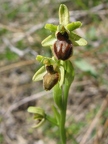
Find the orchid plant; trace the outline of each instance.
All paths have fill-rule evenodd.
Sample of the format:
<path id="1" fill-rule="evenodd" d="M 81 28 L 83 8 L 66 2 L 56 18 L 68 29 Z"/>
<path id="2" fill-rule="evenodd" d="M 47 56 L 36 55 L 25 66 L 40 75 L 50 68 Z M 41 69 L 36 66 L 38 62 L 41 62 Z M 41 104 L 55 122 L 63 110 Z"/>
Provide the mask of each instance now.
<path id="1" fill-rule="evenodd" d="M 34 118 L 37 122 L 34 127 L 36 127 L 35 128 L 40 126 L 47 120 L 55 125 L 59 128 L 61 141 L 62 144 L 66 144 L 66 130 L 65 126 L 66 118 L 67 102 L 68 98 L 69 90 L 74 78 L 74 69 L 72 63 L 69 59 L 72 56 L 73 52 L 73 48 L 76 46 L 84 46 L 87 44 L 86 40 L 81 37 L 74 32 L 77 28 L 81 27 L 82 23 L 79 21 L 69 23 L 69 12 L 67 6 L 63 4 L 61 4 L 59 8 L 59 25 L 47 24 L 45 25 L 45 29 L 50 30 L 51 34 L 46 38 L 42 41 L 42 46 L 45 47 L 50 47 L 53 54 L 52 58 L 41 56 L 43 55 L 37 55 L 36 60 L 42 63 L 42 67 L 35 73 L 33 77 L 33 81 L 38 81 L 43 80 L 43 86 L 46 91 L 53 89 L 53 95 L 54 103 L 53 108 L 54 116 L 49 116 L 42 108 L 38 107 L 32 107 L 30 106 L 27 111 L 34 114 Z"/>

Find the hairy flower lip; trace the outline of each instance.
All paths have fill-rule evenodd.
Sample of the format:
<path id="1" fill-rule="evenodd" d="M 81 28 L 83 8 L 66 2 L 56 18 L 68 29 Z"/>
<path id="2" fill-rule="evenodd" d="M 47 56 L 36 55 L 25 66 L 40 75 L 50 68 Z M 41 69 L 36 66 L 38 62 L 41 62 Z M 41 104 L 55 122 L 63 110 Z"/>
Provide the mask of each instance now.
<path id="1" fill-rule="evenodd" d="M 57 39 L 53 45 L 53 50 L 52 48 L 53 53 L 57 59 L 61 60 L 65 60 L 69 59 L 73 52 L 73 46 L 71 40 L 69 40 L 69 35 L 65 30 L 62 34 L 62 32 L 59 32 L 55 35 L 57 35 Z"/>
<path id="2" fill-rule="evenodd" d="M 73 46 L 71 41 L 70 40 L 62 41 L 57 40 L 54 44 L 53 47 L 53 53 L 57 59 L 65 60 L 69 59 L 72 55 L 73 51 Z"/>
<path id="3" fill-rule="evenodd" d="M 57 83 L 59 79 L 59 73 L 58 72 L 54 70 L 53 65 L 48 65 L 50 66 L 46 66 L 47 73 L 44 75 L 43 80 L 43 85 L 45 89 L 45 90 L 49 90 L 53 88 Z"/>
<path id="4" fill-rule="evenodd" d="M 47 90 L 51 90 L 57 83 L 59 79 L 59 73 L 55 72 L 57 73 L 49 73 L 47 72 L 43 78 L 43 85 L 46 91 Z"/>

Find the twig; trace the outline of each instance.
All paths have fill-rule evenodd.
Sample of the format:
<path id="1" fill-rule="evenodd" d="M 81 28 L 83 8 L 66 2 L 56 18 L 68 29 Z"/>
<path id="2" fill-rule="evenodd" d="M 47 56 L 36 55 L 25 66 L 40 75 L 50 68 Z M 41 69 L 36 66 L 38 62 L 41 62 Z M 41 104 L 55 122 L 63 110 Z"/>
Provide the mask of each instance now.
<path id="1" fill-rule="evenodd" d="M 86 11 L 82 11 L 78 10 L 80 11 L 71 11 L 70 14 L 72 18 L 73 16 L 77 19 L 80 19 L 78 18 L 83 17 L 89 14 L 95 14 L 101 16 L 99 15 L 104 15 L 108 14 L 108 10 L 92 11 L 90 10 Z"/>
<path id="2" fill-rule="evenodd" d="M 35 57 L 37 54 L 37 53 L 33 51 L 33 50 L 29 48 L 25 48 L 25 50 L 21 50 L 11 44 L 11 42 L 6 38 L 2 38 L 3 41 L 10 50 L 15 53 L 21 57 L 23 57 L 25 54 L 30 53 L 32 53 Z"/>
<path id="3" fill-rule="evenodd" d="M 27 61 L 23 61 L 11 64 L 10 65 L 4 66 L 0 68 L 0 73 L 1 73 L 8 70 L 13 70 L 11 69 L 23 66 L 30 65 L 36 62 L 36 60 L 25 60 Z"/>
<path id="4" fill-rule="evenodd" d="M 104 99 L 99 111 L 96 115 L 94 119 L 90 125 L 86 133 L 80 143 L 81 144 L 85 144 L 93 130 L 96 126 L 99 121 L 102 114 L 105 109 L 108 105 L 108 94 L 106 98 L 107 99 Z"/>
<path id="5" fill-rule="evenodd" d="M 10 50 L 15 53 L 21 57 L 24 55 L 24 51 L 20 50 L 12 45 L 8 39 L 6 38 L 1 39 L 3 40 L 3 41 Z"/>
<path id="6" fill-rule="evenodd" d="M 9 113 L 15 110 L 20 106 L 31 101 L 36 100 L 46 95 L 52 94 L 51 93 L 51 91 L 46 91 L 48 92 L 45 91 L 40 92 L 38 93 L 27 97 L 11 105 L 7 112 Z"/>
<path id="7" fill-rule="evenodd" d="M 43 27 L 45 27 L 43 26 L 47 23 L 54 23 L 58 22 L 58 20 L 53 18 L 54 19 L 50 18 L 52 19 L 48 19 L 47 22 L 41 23 L 37 25 L 33 26 L 26 32 L 22 34 L 19 38 L 17 37 L 18 38 L 13 38 L 12 42 L 15 43 L 23 39 L 24 38 L 29 36 L 35 32 Z"/>
<path id="8" fill-rule="evenodd" d="M 0 23 L 0 28 L 8 30 L 14 32 L 22 32 L 22 30 L 15 28 L 12 27 L 8 25 L 3 25 L 5 24 Z"/>
<path id="9" fill-rule="evenodd" d="M 108 14 L 108 10 L 106 9 L 107 10 L 103 9 L 108 7 L 108 4 L 101 4 L 88 10 L 82 10 L 70 11 L 70 16 L 75 18 L 78 19 L 83 16 L 85 16 L 89 14 L 93 14 L 102 15 Z"/>
<path id="10" fill-rule="evenodd" d="M 99 144 L 100 140 L 102 140 L 103 136 L 104 137 L 106 130 L 108 130 L 108 120 L 107 118 L 104 124 L 104 126 L 99 128 L 97 133 L 96 136 L 95 135 L 93 142 L 94 140 L 94 144 Z"/>

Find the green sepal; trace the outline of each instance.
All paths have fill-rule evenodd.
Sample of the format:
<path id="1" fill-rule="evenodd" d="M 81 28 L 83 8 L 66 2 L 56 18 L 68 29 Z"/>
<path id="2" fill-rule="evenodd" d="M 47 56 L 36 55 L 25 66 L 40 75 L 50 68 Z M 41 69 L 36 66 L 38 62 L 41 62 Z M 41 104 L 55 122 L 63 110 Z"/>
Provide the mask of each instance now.
<path id="1" fill-rule="evenodd" d="M 41 56 L 42 55 L 37 55 L 36 60 L 40 62 L 45 65 L 56 65 L 56 61 L 57 61 L 53 56 L 52 58 Z"/>
<path id="2" fill-rule="evenodd" d="M 48 46 L 52 46 L 56 40 L 54 33 L 53 35 L 49 35 L 48 37 L 43 40 L 41 44 L 43 45 L 41 46 L 47 47 Z"/>
<path id="3" fill-rule="evenodd" d="M 52 32 L 56 32 L 57 28 L 57 26 L 52 24 L 46 24 L 45 27 L 45 29 L 47 29 L 51 31 Z"/>
<path id="4" fill-rule="evenodd" d="M 69 22 L 69 12 L 67 6 L 63 4 L 61 4 L 59 8 L 59 23 L 64 26 L 68 24 Z"/>
<path id="5" fill-rule="evenodd" d="M 37 128 L 41 126 L 42 126 L 45 121 L 45 118 L 40 119 L 39 117 L 37 120 L 36 118 L 37 124 L 34 125 L 33 128 Z"/>
<path id="6" fill-rule="evenodd" d="M 26 110 L 29 112 L 34 114 L 34 119 L 36 122 L 36 124 L 32 127 L 35 128 L 39 127 L 45 122 L 46 116 L 46 115 L 43 109 L 39 107 L 35 107 L 31 106 Z"/>
<path id="7" fill-rule="evenodd" d="M 66 29 L 69 29 L 67 30 L 72 31 L 80 27 L 81 27 L 82 23 L 79 21 L 75 21 L 77 22 L 73 22 L 66 25 Z"/>
<path id="8" fill-rule="evenodd" d="M 87 45 L 87 41 L 83 38 L 76 34 L 72 32 L 71 32 L 69 36 L 71 37 L 69 37 L 72 42 L 74 46 L 83 46 Z"/>
<path id="9" fill-rule="evenodd" d="M 42 62 L 42 61 L 44 57 L 45 56 L 39 55 L 37 55 L 36 58 L 37 61 Z"/>
<path id="10" fill-rule="evenodd" d="M 63 108 L 62 97 L 62 89 L 59 84 L 58 82 L 53 88 L 53 94 L 54 100 L 59 109 L 62 109 Z"/>
<path id="11" fill-rule="evenodd" d="M 34 81 L 39 81 L 43 79 L 43 77 L 46 73 L 46 71 L 45 66 L 42 66 L 34 75 L 32 79 Z"/>
<path id="12" fill-rule="evenodd" d="M 39 107 L 29 106 L 31 107 L 28 107 L 27 111 L 31 113 L 39 115 L 43 117 L 44 115 L 45 117 L 45 113 L 43 109 Z"/>
<path id="13" fill-rule="evenodd" d="M 46 63 L 46 65 L 50 65 L 52 60 L 51 58 L 42 56 L 43 55 L 37 55 L 36 60 L 40 62 L 45 65 Z"/>

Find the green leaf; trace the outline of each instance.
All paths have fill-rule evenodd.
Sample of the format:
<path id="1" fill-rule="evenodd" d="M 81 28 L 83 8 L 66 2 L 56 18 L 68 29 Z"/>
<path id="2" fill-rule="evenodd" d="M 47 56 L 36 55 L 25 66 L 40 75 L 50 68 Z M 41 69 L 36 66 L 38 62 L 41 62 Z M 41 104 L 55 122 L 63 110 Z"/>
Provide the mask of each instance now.
<path id="1" fill-rule="evenodd" d="M 74 78 L 74 68 L 72 64 L 68 59 L 67 61 L 65 61 L 64 65 L 65 63 L 65 72 L 66 70 L 65 79 L 65 86 L 67 86 L 69 90 L 69 88 Z"/>
<path id="2" fill-rule="evenodd" d="M 69 23 L 69 12 L 67 6 L 63 4 L 61 4 L 59 8 L 59 22 L 60 24 L 65 26 L 66 25 Z"/>
<path id="3" fill-rule="evenodd" d="M 56 40 L 56 39 L 54 35 L 50 35 L 42 41 L 42 46 L 46 47 L 47 46 L 52 46 Z"/>
<path id="4" fill-rule="evenodd" d="M 54 87 L 53 90 L 53 94 L 54 100 L 59 109 L 62 109 L 63 106 L 62 101 L 62 90 L 58 82 Z"/>
<path id="5" fill-rule="evenodd" d="M 45 29 L 47 29 L 51 31 L 52 32 L 56 32 L 57 28 L 57 26 L 52 24 L 46 24 L 45 27 Z"/>
<path id="6" fill-rule="evenodd" d="M 58 126 L 59 124 L 60 120 L 59 122 L 60 118 L 60 114 L 58 110 L 54 105 L 53 108 L 53 109 L 55 117 L 57 121 Z"/>
<path id="7" fill-rule="evenodd" d="M 72 32 L 70 34 L 70 39 L 72 42 L 74 46 L 83 46 L 87 45 L 87 41 L 78 35 Z"/>
<path id="8" fill-rule="evenodd" d="M 88 63 L 84 60 L 80 60 L 82 59 L 78 60 L 77 60 L 74 62 L 76 66 L 80 69 L 85 72 L 89 72 L 91 74 L 95 76 L 97 76 L 97 73 L 95 69 L 92 65 Z"/>
<path id="9" fill-rule="evenodd" d="M 66 25 L 66 29 L 69 29 L 67 30 L 72 31 L 80 27 L 82 24 L 80 21 L 75 21 L 77 22 L 73 22 Z"/>
<path id="10" fill-rule="evenodd" d="M 39 81 L 43 79 L 43 77 L 46 73 L 46 71 L 45 66 L 42 66 L 34 75 L 32 79 L 34 81 Z"/>
<path id="11" fill-rule="evenodd" d="M 46 120 L 47 120 L 53 124 L 57 126 L 58 126 L 58 123 L 55 117 L 51 117 L 51 116 L 46 114 L 46 118 L 45 116 Z"/>
<path id="12" fill-rule="evenodd" d="M 64 98 L 63 96 L 64 100 L 63 98 L 64 106 L 66 108 L 68 96 L 69 94 L 69 89 L 74 79 L 74 68 L 72 64 L 69 60 L 68 60 L 64 62 L 65 72 L 65 78 L 64 83 L 63 92 Z"/>

